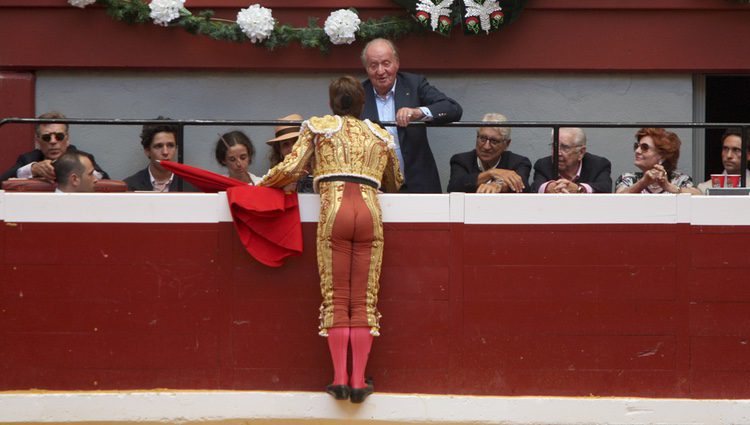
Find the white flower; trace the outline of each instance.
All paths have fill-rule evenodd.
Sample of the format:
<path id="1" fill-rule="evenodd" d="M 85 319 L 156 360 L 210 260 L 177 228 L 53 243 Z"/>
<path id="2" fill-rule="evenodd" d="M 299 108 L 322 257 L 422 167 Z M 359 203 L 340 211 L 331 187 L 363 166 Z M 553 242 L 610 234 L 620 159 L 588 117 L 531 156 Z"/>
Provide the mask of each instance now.
<path id="1" fill-rule="evenodd" d="M 437 30 L 439 17 L 442 16 L 450 15 L 451 11 L 450 7 L 454 0 L 441 0 L 438 4 L 434 4 L 431 0 L 420 0 L 420 3 L 416 5 L 416 10 L 423 11 L 429 13 L 431 17 L 431 27 L 433 31 Z"/>
<path id="2" fill-rule="evenodd" d="M 502 9 L 499 5 L 497 0 L 485 0 L 484 3 L 480 4 L 473 0 L 463 0 L 466 7 L 466 12 L 465 17 L 479 17 L 480 21 L 480 28 L 487 33 L 489 33 L 491 27 L 489 18 L 491 14 L 497 11 L 501 11 Z"/>
<path id="3" fill-rule="evenodd" d="M 358 31 L 360 22 L 361 22 L 356 13 L 346 9 L 341 9 L 331 13 L 329 17 L 326 20 L 324 26 L 324 30 L 333 44 L 337 45 L 342 44 L 351 44 L 355 39 L 355 33 Z"/>
<path id="4" fill-rule="evenodd" d="M 184 7 L 185 0 L 152 0 L 148 7 L 151 9 L 150 16 L 156 25 L 167 26 L 172 21 L 176 19 L 180 16 L 180 9 Z"/>
<path id="5" fill-rule="evenodd" d="M 248 38 L 254 43 L 260 42 L 267 38 L 273 31 L 275 21 L 273 17 L 270 9 L 262 7 L 257 3 L 245 9 L 241 9 L 236 18 L 237 23 Z"/>
<path id="6" fill-rule="evenodd" d="M 73 6 L 81 8 L 84 8 L 89 5 L 93 4 L 97 1 L 95 0 L 68 0 L 68 3 Z"/>

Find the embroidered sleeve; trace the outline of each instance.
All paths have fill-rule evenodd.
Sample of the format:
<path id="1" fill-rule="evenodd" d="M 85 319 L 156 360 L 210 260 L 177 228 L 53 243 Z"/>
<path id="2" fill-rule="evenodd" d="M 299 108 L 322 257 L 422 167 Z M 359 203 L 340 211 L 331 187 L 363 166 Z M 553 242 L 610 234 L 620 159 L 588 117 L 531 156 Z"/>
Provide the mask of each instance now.
<path id="1" fill-rule="evenodd" d="M 381 182 L 381 187 L 384 191 L 393 193 L 398 192 L 403 183 L 404 179 L 400 170 L 399 161 L 394 149 L 388 149 L 387 152 L 388 159 Z"/>
<path id="2" fill-rule="evenodd" d="M 365 119 L 364 121 L 368 128 L 372 131 L 374 135 L 387 144 L 390 149 L 395 149 L 396 147 L 393 139 L 393 135 L 389 132 L 380 126 L 371 122 L 369 119 Z"/>
<path id="3" fill-rule="evenodd" d="M 314 146 L 314 142 L 316 135 L 309 129 L 308 120 L 302 123 L 300 135 L 292 148 L 292 152 L 287 155 L 282 162 L 273 167 L 263 178 L 259 185 L 264 186 L 280 188 L 303 178 L 308 174 L 308 165 L 312 159 L 315 151 Z"/>

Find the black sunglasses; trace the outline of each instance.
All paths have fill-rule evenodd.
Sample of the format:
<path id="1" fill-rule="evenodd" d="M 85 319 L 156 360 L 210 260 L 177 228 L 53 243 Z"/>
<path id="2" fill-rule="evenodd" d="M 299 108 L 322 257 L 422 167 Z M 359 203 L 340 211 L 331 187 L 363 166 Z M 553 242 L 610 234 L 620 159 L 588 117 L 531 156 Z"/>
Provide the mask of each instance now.
<path id="1" fill-rule="evenodd" d="M 634 151 L 638 149 L 640 146 L 640 148 L 642 152 L 646 152 L 650 150 L 650 145 L 643 143 L 634 142 L 633 147 Z"/>
<path id="2" fill-rule="evenodd" d="M 51 133 L 47 133 L 40 135 L 40 139 L 45 142 L 50 142 L 53 136 L 57 141 L 62 141 L 66 138 L 66 134 L 62 132 L 53 132 Z"/>

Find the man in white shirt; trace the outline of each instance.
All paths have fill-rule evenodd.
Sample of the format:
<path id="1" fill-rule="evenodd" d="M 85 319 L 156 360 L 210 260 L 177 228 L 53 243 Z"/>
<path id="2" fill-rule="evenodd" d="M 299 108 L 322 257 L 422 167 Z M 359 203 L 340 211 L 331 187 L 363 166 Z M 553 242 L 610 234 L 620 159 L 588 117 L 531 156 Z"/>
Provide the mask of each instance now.
<path id="1" fill-rule="evenodd" d="M 741 162 L 741 134 L 739 129 L 727 129 L 722 136 L 722 162 L 724 167 L 723 174 L 741 174 L 740 170 Z M 712 187 L 711 179 L 708 180 L 698 185 L 698 189 L 705 195 L 708 189 Z M 750 182 L 750 171 L 745 170 L 746 176 L 746 181 Z M 750 150 L 748 153 L 748 162 L 750 162 Z"/>
<path id="2" fill-rule="evenodd" d="M 159 160 L 175 161 L 178 153 L 177 136 L 180 131 L 179 126 L 172 124 L 144 124 L 140 137 L 144 154 L 149 160 L 149 166 L 124 179 L 129 191 L 179 192 L 177 191 L 193 192 L 197 190 L 187 182 L 182 182 L 182 190 L 180 186 L 181 178 L 161 166 Z M 157 120 L 169 120 L 170 118 L 159 116 Z"/>
<path id="3" fill-rule="evenodd" d="M 89 154 L 85 152 L 74 150 L 69 150 L 54 162 L 54 172 L 57 178 L 57 188 L 56 192 L 61 193 L 86 192 L 94 192 L 94 186 L 98 179 L 95 175 L 95 171 L 94 166 Z"/>

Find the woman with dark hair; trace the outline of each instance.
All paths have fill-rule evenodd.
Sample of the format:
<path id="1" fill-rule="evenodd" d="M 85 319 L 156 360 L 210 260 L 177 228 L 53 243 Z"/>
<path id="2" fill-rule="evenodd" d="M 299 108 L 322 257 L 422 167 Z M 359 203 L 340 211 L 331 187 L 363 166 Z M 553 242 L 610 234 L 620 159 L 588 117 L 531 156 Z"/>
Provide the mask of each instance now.
<path id="1" fill-rule="evenodd" d="M 246 134 L 240 131 L 232 131 L 219 136 L 215 149 L 215 156 L 220 165 L 227 167 L 230 177 L 246 183 L 255 185 L 260 182 L 260 177 L 256 176 L 247 170 L 252 161 L 255 154 L 255 150 L 251 140 Z"/>
<path id="2" fill-rule="evenodd" d="M 311 118 L 302 123 L 300 135 L 291 152 L 262 179 L 261 186 L 282 187 L 305 176 L 307 167 L 312 164 L 315 190 L 320 194 L 320 216 L 317 231 L 317 252 L 322 298 L 319 334 L 327 337 L 334 370 L 334 382 L 325 389 L 338 400 L 350 398 L 353 403 L 360 403 L 373 392 L 372 382 L 365 382 L 364 374 L 373 338 L 379 335 L 380 314 L 376 308 L 383 249 L 383 227 L 377 195 L 379 188 L 392 193 L 398 191 L 403 181 L 392 137 L 387 131 L 368 120 L 358 120 L 364 104 L 364 91 L 359 81 L 351 76 L 335 79 L 329 86 L 330 107 L 335 115 Z M 348 345 L 352 345 L 352 370 L 350 378 L 347 369 Z"/>
<path id="3" fill-rule="evenodd" d="M 634 165 L 639 168 L 640 172 L 622 174 L 616 181 L 615 186 L 616 193 L 681 193 L 700 194 L 689 175 L 676 170 L 679 157 L 681 142 L 677 135 L 662 128 L 642 128 L 635 135 L 636 140 L 634 144 L 635 158 Z"/>

